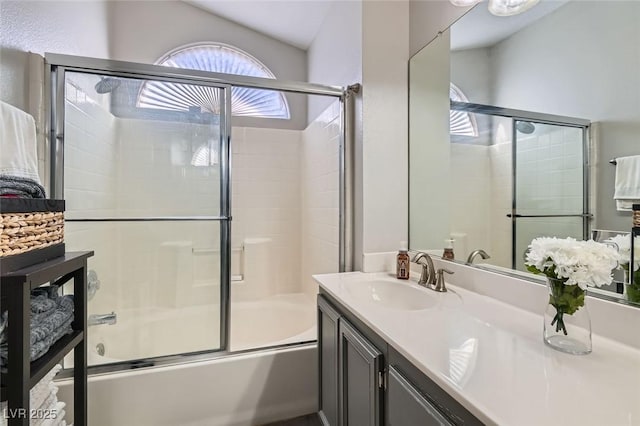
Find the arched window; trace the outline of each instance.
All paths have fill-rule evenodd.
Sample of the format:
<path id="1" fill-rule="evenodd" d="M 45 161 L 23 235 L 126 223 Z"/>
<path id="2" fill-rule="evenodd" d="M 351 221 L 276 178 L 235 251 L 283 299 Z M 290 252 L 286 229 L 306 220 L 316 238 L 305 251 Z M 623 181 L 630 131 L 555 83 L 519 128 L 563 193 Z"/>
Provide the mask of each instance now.
<path id="1" fill-rule="evenodd" d="M 249 54 L 235 47 L 219 43 L 201 43 L 175 49 L 164 56 L 155 64 L 179 68 L 275 79 L 274 74 L 261 62 Z M 147 81 L 141 86 L 137 102 L 138 107 L 178 111 L 188 111 L 193 107 L 199 107 L 204 111 L 219 115 L 219 89 L 202 86 L 196 86 L 158 81 Z M 288 104 L 283 94 L 276 91 L 239 87 L 232 87 L 232 115 L 266 118 L 290 119 Z"/>
<path id="2" fill-rule="evenodd" d="M 476 121 L 474 115 L 466 111 L 450 110 L 450 134 L 454 135 L 471 136 L 478 136 L 478 130 Z M 450 101 L 468 102 L 468 100 L 461 90 L 451 82 L 450 85 Z"/>

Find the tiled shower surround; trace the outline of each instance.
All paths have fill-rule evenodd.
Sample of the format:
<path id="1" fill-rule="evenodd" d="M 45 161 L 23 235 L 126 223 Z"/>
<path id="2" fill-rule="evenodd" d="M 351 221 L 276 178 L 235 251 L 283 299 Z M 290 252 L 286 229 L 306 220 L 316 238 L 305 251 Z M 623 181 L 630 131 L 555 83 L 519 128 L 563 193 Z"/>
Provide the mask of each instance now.
<path id="1" fill-rule="evenodd" d="M 270 128 L 232 127 L 232 301 L 252 301 L 295 294 L 312 309 L 317 286 L 310 277 L 315 273 L 338 272 L 338 192 L 339 106 L 337 100 L 304 130 L 286 130 Z M 67 84 L 65 159 L 65 194 L 68 218 L 194 216 L 219 216 L 219 174 L 217 153 L 213 152 L 208 166 L 191 165 L 194 154 L 210 140 L 218 141 L 218 126 L 186 124 L 175 121 L 154 121 L 117 117 L 109 112 L 108 95 L 96 95 L 90 84 L 80 77 Z M 214 221 L 164 222 L 68 222 L 66 239 L 69 250 L 93 249 L 97 255 L 90 260 L 90 269 L 97 271 L 101 287 L 89 304 L 89 313 L 137 311 L 137 315 L 152 314 L 162 309 L 206 305 L 219 310 L 219 223 Z M 217 325 L 201 324 L 215 334 Z M 215 338 L 206 345 L 217 345 Z"/>
<path id="2" fill-rule="evenodd" d="M 513 197 L 511 119 L 492 117 L 491 145 L 482 145 L 451 143 L 452 202 L 451 234 L 465 235 L 455 247 L 466 252 L 457 254 L 460 259 L 465 259 L 469 252 L 478 248 L 486 249 L 492 258 L 482 262 L 511 268 L 512 244 L 512 223 L 507 214 L 511 213 Z M 518 213 L 531 215 L 540 214 L 582 214 L 582 144 L 581 129 L 538 125 L 536 131 L 529 135 L 518 134 L 516 191 Z M 565 236 L 582 237 L 582 222 L 580 218 L 524 218 L 517 221 L 516 258 L 521 258 L 531 240 L 538 236 Z"/>

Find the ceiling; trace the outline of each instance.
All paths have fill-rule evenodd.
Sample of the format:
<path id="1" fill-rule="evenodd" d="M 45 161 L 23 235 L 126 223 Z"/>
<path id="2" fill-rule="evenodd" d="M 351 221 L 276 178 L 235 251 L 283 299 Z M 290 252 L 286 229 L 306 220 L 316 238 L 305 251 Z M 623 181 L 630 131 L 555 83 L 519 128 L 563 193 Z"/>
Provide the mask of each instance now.
<path id="1" fill-rule="evenodd" d="M 293 1 L 275 0 L 183 0 L 197 7 L 291 45 L 307 50 L 317 34 L 334 0 L 297 0 Z"/>
<path id="2" fill-rule="evenodd" d="M 492 15 L 488 10 L 486 1 L 477 5 L 455 23 L 451 28 L 451 50 L 461 50 L 491 46 L 505 39 L 541 18 L 551 13 L 568 2 L 568 0 L 542 0 L 536 6 L 524 13 L 508 17 L 500 17 Z"/>

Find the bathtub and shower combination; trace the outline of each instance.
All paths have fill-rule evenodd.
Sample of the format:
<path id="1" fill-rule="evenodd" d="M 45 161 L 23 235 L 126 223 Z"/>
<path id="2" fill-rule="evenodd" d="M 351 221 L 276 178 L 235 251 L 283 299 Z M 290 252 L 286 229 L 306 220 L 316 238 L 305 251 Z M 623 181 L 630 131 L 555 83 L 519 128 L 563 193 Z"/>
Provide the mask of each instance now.
<path id="1" fill-rule="evenodd" d="M 68 250 L 92 249 L 97 253 L 89 266 L 94 275 L 88 314 L 93 315 L 88 335 L 90 425 L 98 426 L 191 425 L 257 425 L 317 410 L 316 287 L 310 275 L 349 269 L 347 191 L 349 91 L 341 88 L 148 65 L 48 54 L 46 60 L 51 77 L 51 186 L 54 197 L 67 199 L 66 242 Z M 292 95 L 333 97 L 333 103 L 313 122 L 306 125 L 306 112 L 287 107 L 287 116 L 304 115 L 306 128 L 281 128 L 273 118 L 259 127 L 231 116 L 236 88 L 268 93 L 285 103 Z M 162 89 L 173 96 L 182 96 L 178 105 L 160 103 Z M 69 382 L 61 380 L 60 397 L 72 404 Z M 65 368 L 73 367 L 73 359 L 66 359 Z"/>

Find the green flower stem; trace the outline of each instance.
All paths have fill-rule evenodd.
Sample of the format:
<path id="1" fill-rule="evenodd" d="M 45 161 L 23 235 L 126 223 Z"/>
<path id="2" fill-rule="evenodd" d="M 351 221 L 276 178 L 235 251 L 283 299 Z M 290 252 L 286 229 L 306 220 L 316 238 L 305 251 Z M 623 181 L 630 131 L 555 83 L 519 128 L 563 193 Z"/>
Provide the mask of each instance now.
<path id="1" fill-rule="evenodd" d="M 556 332 L 561 332 L 565 335 L 568 335 L 564 319 L 564 314 L 572 315 L 584 306 L 585 291 L 581 289 L 578 285 L 566 285 L 564 280 L 548 277 L 550 289 L 550 294 L 549 303 L 557 310 L 551 325 L 556 327 Z"/>
<path id="2" fill-rule="evenodd" d="M 627 300 L 634 303 L 640 303 L 640 270 L 633 272 L 632 278 L 633 278 L 630 284 L 627 279 L 625 279 L 626 290 L 627 296 Z M 625 278 L 629 277 L 628 276 L 629 272 L 629 264 L 625 264 L 621 266 L 625 271 Z"/>
<path id="3" fill-rule="evenodd" d="M 635 283 L 628 285 L 627 286 L 627 297 L 630 302 L 639 303 L 640 303 L 640 285 Z"/>

